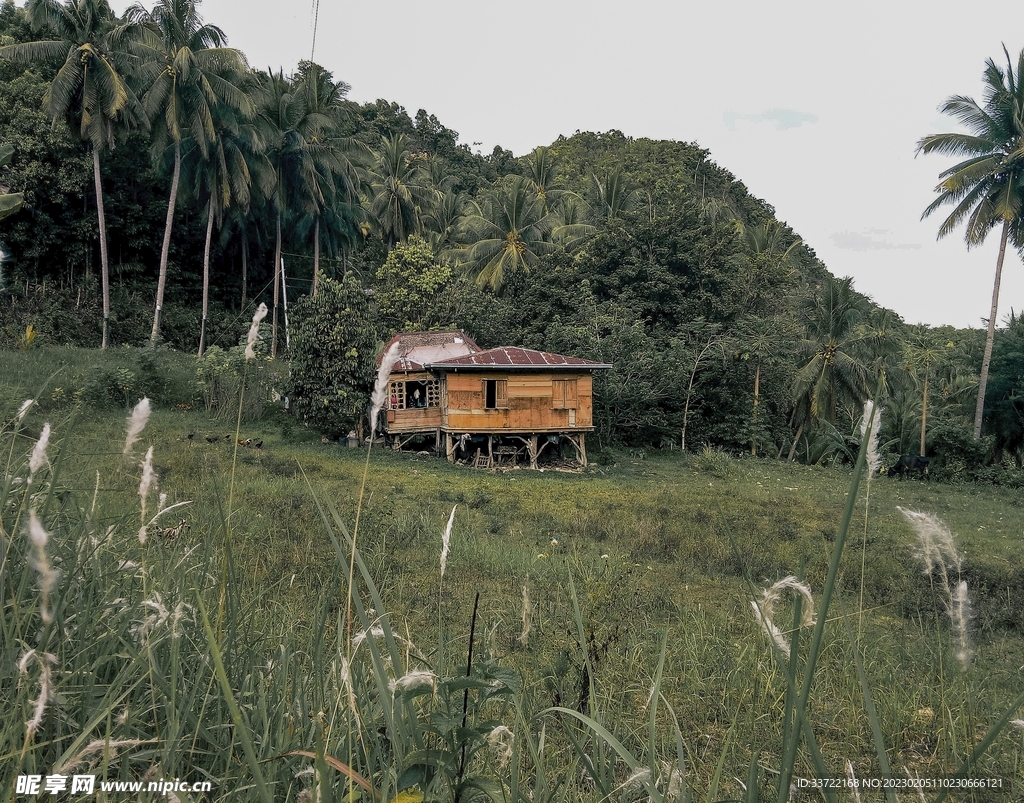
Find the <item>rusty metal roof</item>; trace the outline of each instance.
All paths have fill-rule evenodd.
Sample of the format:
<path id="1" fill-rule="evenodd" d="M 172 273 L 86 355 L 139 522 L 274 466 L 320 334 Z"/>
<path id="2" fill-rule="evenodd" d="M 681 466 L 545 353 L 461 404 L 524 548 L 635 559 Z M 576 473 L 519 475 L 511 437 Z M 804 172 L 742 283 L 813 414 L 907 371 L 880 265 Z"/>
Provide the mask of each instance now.
<path id="1" fill-rule="evenodd" d="M 453 370 L 501 368 L 507 370 L 535 370 L 539 368 L 582 369 L 586 370 L 611 368 L 611 365 L 585 359 L 518 347 L 499 347 L 441 361 L 429 362 L 424 365 L 428 369 Z"/>

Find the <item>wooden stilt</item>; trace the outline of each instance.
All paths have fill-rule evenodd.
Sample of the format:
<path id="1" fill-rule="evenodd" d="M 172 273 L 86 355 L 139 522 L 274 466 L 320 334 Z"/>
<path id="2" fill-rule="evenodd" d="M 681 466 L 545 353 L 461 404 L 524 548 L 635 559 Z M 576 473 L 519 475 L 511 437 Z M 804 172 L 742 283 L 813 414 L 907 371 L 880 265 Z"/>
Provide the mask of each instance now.
<path id="1" fill-rule="evenodd" d="M 531 469 L 539 469 L 538 460 L 538 436 L 535 434 L 530 436 L 528 447 Z"/>
<path id="2" fill-rule="evenodd" d="M 445 445 L 447 461 L 454 464 L 455 458 L 454 456 L 455 452 L 452 436 L 450 432 L 445 432 Z"/>
<path id="3" fill-rule="evenodd" d="M 585 443 L 585 433 L 580 433 L 579 438 L 579 443 L 580 463 L 582 468 L 586 468 L 588 464 Z"/>

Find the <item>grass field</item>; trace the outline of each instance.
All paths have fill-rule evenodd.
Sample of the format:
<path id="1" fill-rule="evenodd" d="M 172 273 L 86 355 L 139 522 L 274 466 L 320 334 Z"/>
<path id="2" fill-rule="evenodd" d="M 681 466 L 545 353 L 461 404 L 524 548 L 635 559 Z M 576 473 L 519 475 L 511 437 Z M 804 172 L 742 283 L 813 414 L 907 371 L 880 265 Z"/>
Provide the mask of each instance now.
<path id="1" fill-rule="evenodd" d="M 360 605 L 375 606 L 398 641 L 391 661 L 453 679 L 465 673 L 472 629 L 476 671 L 516 670 L 503 703 L 479 721 L 516 732 L 513 770 L 487 765 L 480 741 L 479 774 L 501 780 L 491 799 L 683 799 L 663 761 L 684 769 L 683 786 L 695 800 L 741 799 L 754 778 L 762 800 L 773 799 L 788 736 L 787 657 L 772 649 L 752 611 L 751 600 L 783 576 L 798 575 L 820 601 L 853 473 L 851 467 L 813 467 L 723 455 L 608 452 L 586 472 L 475 471 L 421 455 L 341 448 L 276 412 L 246 414 L 237 436 L 262 440 L 262 449 L 236 447 L 237 396 L 226 378 L 219 391 L 227 403 L 206 405 L 191 358 L 165 354 L 36 351 L 1 355 L 0 417 L 7 468 L 0 700 L 17 713 L 5 726 L 0 766 L 46 773 L 93 740 L 138 742 L 101 764 L 108 777 L 139 777 L 159 765 L 164 777 L 208 774 L 220 785 L 211 799 L 334 799 L 350 791 L 322 762 L 330 755 L 360 770 L 385 800 L 404 788 L 416 763 L 397 754 L 388 719 L 388 750 L 353 744 L 352 699 L 338 673 L 355 672 L 351 634 L 360 624 L 349 602 L 349 565 L 341 525 L 353 531 L 371 584 L 355 585 Z M 889 479 L 861 483 L 814 674 L 807 715 L 829 772 L 869 778 L 882 774 L 871 726 L 876 721 L 892 774 L 935 778 L 955 773 L 1024 689 L 1024 500 L 1018 491 Z M 965 671 L 956 657 L 956 637 L 937 575 L 926 576 L 914 555 L 918 537 L 896 506 L 937 514 L 955 535 L 974 609 L 970 632 L 974 656 Z M 1023 733 L 1008 725 L 966 774 L 1003 783 L 999 799 L 1024 799 Z M 465 705 L 461 688 L 436 682 L 428 695 L 411 694 L 406 715 L 435 723 L 420 740 L 456 755 L 469 736 L 435 725 L 439 712 Z M 23 536 L 29 511 L 38 509 L 61 572 L 55 625 L 42 622 L 36 554 Z M 55 692 L 39 731 L 25 734 L 40 690 L 17 674 L 19 659 L 51 640 Z M 601 778 L 599 731 L 580 729 L 552 708 L 575 710 L 602 724 L 661 781 L 629 785 L 633 767 L 611 753 Z M 184 503 L 151 526 L 145 545 L 138 541 L 140 460 L 149 446 L 165 506 Z M 123 456 L 125 418 L 139 391 L 159 401 L 130 459 Z M 45 421 L 54 431 L 36 495 L 18 483 Z M 183 606 L 168 638 L 139 633 L 154 592 L 163 607 Z M 113 669 L 119 660 L 140 664 L 123 699 L 109 690 L 129 686 Z M 805 742 L 792 762 L 796 778 L 816 774 Z M 441 536 L 455 507 L 444 580 L 440 576 Z M 107 532 L 91 569 L 81 550 Z M 24 398 L 40 399 L 18 426 L 13 417 Z M 380 689 L 355 705 L 364 714 L 380 705 Z M 384 659 L 364 677 L 401 672 Z M 787 632 L 794 613 L 788 599 L 779 626 Z M 0 800 L 10 799 L 8 776 L 0 770 Z M 99 646 L 92 651 L 77 641 L 87 631 Z M 664 696 L 661 708 L 649 702 L 652 685 Z M 416 777 L 429 798 L 440 786 Z M 994 799 L 977 790 L 952 799 Z M 318 758 L 280 758 L 301 749 Z M 174 537 L 158 534 L 185 520 Z M 259 375 L 272 385 L 274 366 Z M 452 761 L 465 779 L 464 758 Z"/>

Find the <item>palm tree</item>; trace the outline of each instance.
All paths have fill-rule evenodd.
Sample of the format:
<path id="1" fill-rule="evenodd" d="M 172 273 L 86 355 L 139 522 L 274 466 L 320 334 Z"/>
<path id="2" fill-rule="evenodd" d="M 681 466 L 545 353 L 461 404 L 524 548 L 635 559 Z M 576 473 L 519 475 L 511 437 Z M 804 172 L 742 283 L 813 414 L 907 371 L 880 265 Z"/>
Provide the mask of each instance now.
<path id="1" fill-rule="evenodd" d="M 154 347 L 159 337 L 174 214 L 180 182 L 183 142 L 190 138 L 204 159 L 208 158 L 217 137 L 214 109 L 221 103 L 233 106 L 245 117 L 250 117 L 255 111 L 253 101 L 240 86 L 247 67 L 244 57 L 239 51 L 225 47 L 226 36 L 218 27 L 204 24 L 198 12 L 198 0 L 156 0 L 156 6 L 150 12 L 137 5 L 128 10 L 129 18 L 146 26 L 147 34 L 143 41 L 145 60 L 139 74 L 146 91 L 143 102 L 148 117 L 154 121 L 152 149 L 155 155 L 163 155 L 169 148 L 173 153 L 173 172 L 160 260 L 156 302 L 150 344 Z"/>
<path id="2" fill-rule="evenodd" d="M 864 335 L 861 325 L 867 307 L 864 297 L 854 291 L 850 277 L 840 279 L 829 277 L 819 293 L 807 302 L 805 309 L 806 337 L 796 345 L 803 362 L 797 372 L 795 386 L 799 425 L 790 458 L 805 424 L 822 418 L 834 427 L 840 404 L 859 405 L 869 394 L 867 379 L 868 372 L 858 352 Z"/>
<path id="3" fill-rule="evenodd" d="M 296 96 L 303 107 L 308 127 L 307 151 L 312 161 L 315 181 L 304 186 L 307 191 L 299 206 L 304 216 L 313 220 L 314 260 L 312 295 L 317 294 L 320 265 L 321 223 L 328 223 L 329 229 L 328 245 L 334 253 L 342 242 L 354 244 L 362 216 L 358 201 L 362 178 L 356 163 L 367 155 L 366 149 L 352 137 L 341 137 L 339 132 L 348 115 L 344 102 L 350 86 L 343 81 L 335 82 L 331 73 L 313 62 L 300 62 Z"/>
<path id="4" fill-rule="evenodd" d="M 183 155 L 184 171 L 191 175 L 192 195 L 199 200 L 206 198 L 207 224 L 204 250 L 202 315 L 198 355 L 202 357 L 205 351 L 206 331 L 208 316 L 210 255 L 214 223 L 221 229 L 226 211 L 236 205 L 247 215 L 252 197 L 252 188 L 255 183 L 258 195 L 269 196 L 274 186 L 274 171 L 265 153 L 262 140 L 255 126 L 240 117 L 237 110 L 222 103 L 213 108 L 217 135 L 204 159 L 199 147 L 190 139 L 191 148 Z"/>
<path id="5" fill-rule="evenodd" d="M 624 212 L 631 211 L 635 206 L 638 196 L 638 192 L 636 187 L 623 172 L 621 166 L 617 166 L 599 178 L 595 173 L 591 175 L 591 192 L 593 199 L 592 206 L 600 218 L 609 221 L 619 218 Z"/>
<path id="6" fill-rule="evenodd" d="M 378 222 L 383 237 L 390 251 L 397 242 L 403 242 L 412 234 L 418 234 L 422 229 L 421 213 L 423 209 L 429 208 L 430 193 L 425 172 L 412 154 L 409 139 L 404 133 L 381 139 L 381 148 L 370 171 L 371 198 L 369 212 Z"/>
<path id="7" fill-rule="evenodd" d="M 478 285 L 500 289 L 507 275 L 519 272 L 526 273 L 536 264 L 541 256 L 554 250 L 555 246 L 546 239 L 552 228 L 554 216 L 544 210 L 544 204 L 535 192 L 531 181 L 523 176 L 511 176 L 498 183 L 485 198 L 481 207 L 464 219 L 460 234 L 464 247 L 458 251 L 458 261 L 475 275 Z"/>
<path id="8" fill-rule="evenodd" d="M 90 143 L 92 151 L 100 248 L 103 325 L 101 349 L 108 346 L 110 305 L 109 282 L 109 264 L 100 160 L 101 152 L 114 149 L 118 139 L 128 127 L 138 121 L 145 123 L 139 102 L 126 79 L 126 71 L 132 37 L 138 33 L 138 26 L 118 20 L 105 0 L 28 0 L 26 11 L 33 30 L 48 30 L 56 38 L 1 47 L 0 55 L 18 63 L 45 62 L 61 64 L 43 99 L 44 110 L 54 120 L 66 120 L 70 129 Z"/>
<path id="9" fill-rule="evenodd" d="M 950 96 L 940 109 L 966 127 L 970 133 L 949 133 L 926 136 L 918 142 L 918 152 L 948 154 L 966 159 L 940 173 L 939 195 L 921 216 L 925 217 L 946 204 L 955 206 L 938 230 L 940 239 L 954 230 L 962 221 L 966 221 L 965 239 L 968 247 L 981 244 L 993 228 L 1001 226 L 1000 240 L 986 342 L 980 376 L 973 431 L 974 439 L 980 439 L 986 389 L 993 347 L 1001 275 L 1007 242 L 1011 241 L 1019 248 L 1024 246 L 1024 90 L 1024 51 L 1019 55 L 1016 71 L 1004 46 L 1007 63 L 1005 72 L 991 59 L 987 60 L 984 76 L 985 96 L 983 106 L 967 96 Z"/>
<path id="10" fill-rule="evenodd" d="M 782 316 L 764 316 L 754 313 L 745 318 L 738 327 L 736 341 L 736 356 L 740 359 L 746 361 L 752 360 L 756 366 L 753 383 L 753 398 L 750 428 L 751 432 L 751 455 L 756 456 L 758 452 L 758 439 L 762 428 L 759 422 L 761 377 L 763 364 L 770 361 L 780 353 L 789 348 L 791 344 L 791 335 L 788 317 Z"/>
<path id="11" fill-rule="evenodd" d="M 276 185 L 273 194 L 275 220 L 274 292 L 273 296 L 271 352 L 276 355 L 282 240 L 282 224 L 285 213 L 294 212 L 300 225 L 312 221 L 314 244 L 314 283 L 319 271 L 320 229 L 326 210 L 336 204 L 344 206 L 358 195 L 359 175 L 348 155 L 355 149 L 350 140 L 342 140 L 337 134 L 342 104 L 349 85 L 333 81 L 331 74 L 312 62 L 302 62 L 293 81 L 280 72 L 263 75 L 259 94 L 260 122 L 269 146 L 268 155 L 276 172 Z"/>
<path id="12" fill-rule="evenodd" d="M 526 169 L 525 175 L 530 180 L 539 199 L 546 209 L 550 210 L 556 206 L 560 198 L 566 192 L 559 187 L 557 168 L 558 164 L 557 155 L 553 153 L 549 147 L 542 146 L 535 149 L 531 155 L 525 158 Z"/>
<path id="13" fill-rule="evenodd" d="M 563 247 L 568 251 L 572 251 L 578 248 L 598 231 L 597 227 L 592 223 L 592 210 L 580 197 L 572 193 L 566 193 L 561 196 L 557 205 L 553 210 L 551 238 L 553 242 Z"/>
<path id="14" fill-rule="evenodd" d="M 926 456 L 926 441 L 929 387 L 930 377 L 932 369 L 939 366 L 945 358 L 946 348 L 941 336 L 925 326 L 919 326 L 913 328 L 904 341 L 902 350 L 905 370 L 919 382 L 921 389 L 920 440 L 918 455 Z"/>
<path id="15" fill-rule="evenodd" d="M 769 305 L 778 301 L 781 295 L 777 289 L 791 279 L 798 271 L 798 250 L 802 244 L 802 239 L 793 237 L 778 221 L 767 221 L 758 225 L 748 226 L 737 220 L 735 224 L 739 231 L 742 253 L 738 256 L 737 287 L 740 305 L 747 314 L 763 313 Z"/>

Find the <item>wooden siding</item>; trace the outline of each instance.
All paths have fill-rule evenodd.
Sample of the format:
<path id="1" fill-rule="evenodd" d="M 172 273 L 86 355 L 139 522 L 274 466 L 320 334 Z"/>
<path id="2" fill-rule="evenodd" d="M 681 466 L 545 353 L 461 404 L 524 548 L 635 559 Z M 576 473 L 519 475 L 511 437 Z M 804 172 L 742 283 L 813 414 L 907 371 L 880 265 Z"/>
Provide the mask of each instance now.
<path id="1" fill-rule="evenodd" d="M 531 432 L 584 430 L 592 428 L 592 376 L 588 374 L 492 372 L 472 372 L 446 374 L 443 408 L 445 412 L 443 426 L 452 431 L 508 431 Z M 507 409 L 487 409 L 485 405 L 485 384 L 486 380 L 507 380 Z M 554 395 L 556 386 L 559 392 L 557 400 Z M 569 424 L 574 414 L 575 424 Z"/>

